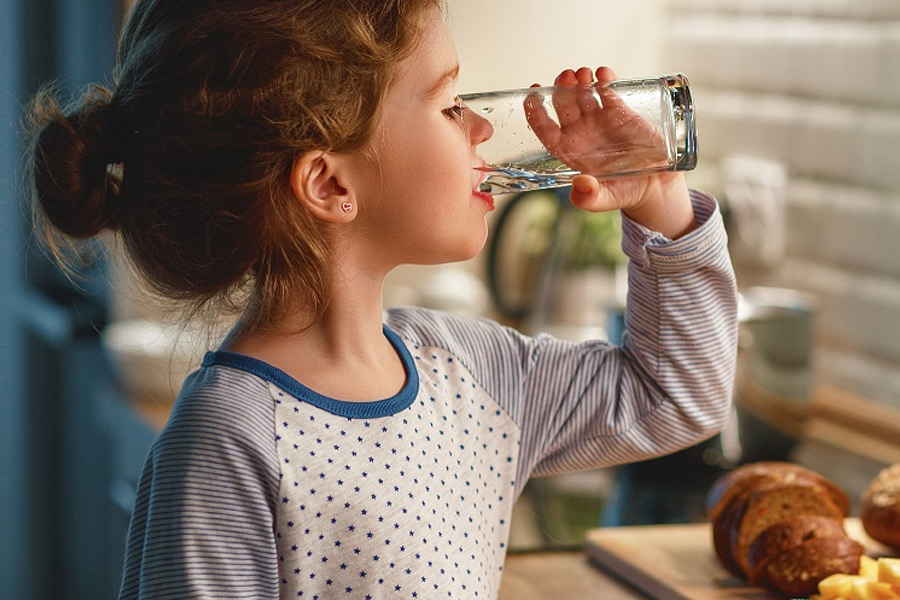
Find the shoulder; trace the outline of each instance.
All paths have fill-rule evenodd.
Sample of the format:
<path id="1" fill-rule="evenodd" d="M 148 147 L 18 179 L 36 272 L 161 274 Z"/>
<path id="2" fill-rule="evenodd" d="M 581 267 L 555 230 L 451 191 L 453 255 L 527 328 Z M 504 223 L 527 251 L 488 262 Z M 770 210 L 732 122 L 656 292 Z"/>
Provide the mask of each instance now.
<path id="1" fill-rule="evenodd" d="M 278 508 L 279 468 L 273 430 L 274 403 L 265 381 L 250 374 L 219 366 L 203 366 L 186 380 L 168 422 L 154 444 L 144 466 L 137 491 L 127 545 L 121 597 L 247 597 L 248 589 L 266 590 L 253 597 L 277 597 L 277 562 L 272 526 Z"/>
<path id="2" fill-rule="evenodd" d="M 510 352 L 515 353 L 524 347 L 532 344 L 536 341 L 515 330 L 489 319 L 455 315 L 435 310 L 412 307 L 403 307 L 386 310 L 385 324 L 403 339 L 415 347 L 444 349 L 462 358 L 467 356 L 474 358 L 485 352 L 501 356 Z"/>
<path id="3" fill-rule="evenodd" d="M 398 308 L 387 311 L 385 324 L 406 342 L 414 356 L 422 356 L 425 351 L 443 350 L 453 356 L 493 398 L 516 397 L 524 381 L 533 373 L 541 358 L 546 354 L 548 343 L 553 339 L 543 333 L 533 338 L 493 320 L 453 315 L 439 311 L 419 308 Z"/>
<path id="4" fill-rule="evenodd" d="M 270 392 L 268 383 L 259 377 L 237 369 L 215 365 L 204 365 L 187 379 L 178 397 L 168 426 L 212 425 L 219 423 L 225 427 L 236 422 L 241 424 L 271 422 L 274 412 L 274 400 Z"/>
<path id="5" fill-rule="evenodd" d="M 176 456 L 181 460 L 189 460 L 193 457 L 203 460 L 234 460 L 240 454 L 241 461 L 277 465 L 274 430 L 275 402 L 266 381 L 249 373 L 226 367 L 212 365 L 202 367 L 187 379 L 177 399 L 168 422 L 154 445 L 153 453 L 157 459 Z"/>

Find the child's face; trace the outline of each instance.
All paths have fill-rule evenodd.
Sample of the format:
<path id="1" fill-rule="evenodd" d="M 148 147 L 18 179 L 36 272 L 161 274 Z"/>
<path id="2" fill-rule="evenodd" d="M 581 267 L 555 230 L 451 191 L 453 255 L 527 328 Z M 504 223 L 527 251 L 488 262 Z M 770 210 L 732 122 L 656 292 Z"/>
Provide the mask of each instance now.
<path id="1" fill-rule="evenodd" d="M 377 252 L 391 263 L 440 263 L 471 258 L 482 249 L 487 235 L 485 216 L 493 207 L 492 197 L 477 190 L 485 175 L 473 168 L 484 165 L 476 152 L 476 145 L 491 137 L 492 130 L 487 121 L 466 110 L 464 118 L 457 105 L 456 90 L 457 54 L 448 27 L 439 11 L 433 9 L 425 16 L 422 36 L 413 53 L 401 62 L 384 99 L 380 119 L 367 152 L 376 158 L 360 169 L 363 174 L 360 218 L 381 237 Z"/>

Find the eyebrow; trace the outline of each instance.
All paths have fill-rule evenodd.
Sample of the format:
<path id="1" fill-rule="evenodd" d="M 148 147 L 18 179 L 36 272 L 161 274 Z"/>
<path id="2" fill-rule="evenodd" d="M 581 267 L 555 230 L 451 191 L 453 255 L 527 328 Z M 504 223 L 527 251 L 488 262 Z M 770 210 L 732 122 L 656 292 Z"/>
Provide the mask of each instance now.
<path id="1" fill-rule="evenodd" d="M 454 66 L 446 70 L 426 92 L 426 97 L 434 97 L 451 81 L 457 78 L 460 68 L 459 64 L 455 64 Z"/>

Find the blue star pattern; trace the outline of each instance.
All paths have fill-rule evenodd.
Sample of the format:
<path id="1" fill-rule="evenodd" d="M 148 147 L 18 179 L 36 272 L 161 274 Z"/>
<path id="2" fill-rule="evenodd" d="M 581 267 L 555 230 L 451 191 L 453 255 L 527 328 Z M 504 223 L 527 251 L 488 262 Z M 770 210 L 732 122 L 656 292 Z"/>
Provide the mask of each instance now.
<path id="1" fill-rule="evenodd" d="M 276 402 L 277 446 L 281 470 L 276 535 L 282 598 L 494 598 L 498 589 L 513 502 L 519 435 L 515 422 L 474 382 L 470 373 L 446 351 L 429 350 L 424 358 L 413 349 L 421 385 L 415 401 L 404 411 L 378 419 L 350 418 L 329 414 L 270 384 L 271 393 Z"/>

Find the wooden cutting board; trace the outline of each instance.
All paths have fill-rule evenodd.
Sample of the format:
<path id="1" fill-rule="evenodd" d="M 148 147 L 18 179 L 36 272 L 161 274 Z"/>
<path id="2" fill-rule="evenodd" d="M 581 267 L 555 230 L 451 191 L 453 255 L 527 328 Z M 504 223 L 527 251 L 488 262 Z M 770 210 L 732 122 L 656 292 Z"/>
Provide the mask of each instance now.
<path id="1" fill-rule="evenodd" d="M 781 596 L 758 587 L 751 587 L 743 580 L 732 575 L 719 563 L 712 546 L 711 526 L 707 523 L 678 525 L 634 526 L 591 530 L 586 537 L 586 550 L 591 559 L 605 570 L 616 575 L 650 597 L 659 600 L 784 600 Z M 846 519 L 847 534 L 865 545 L 870 556 L 888 555 L 887 549 L 867 537 L 857 518 Z"/>

